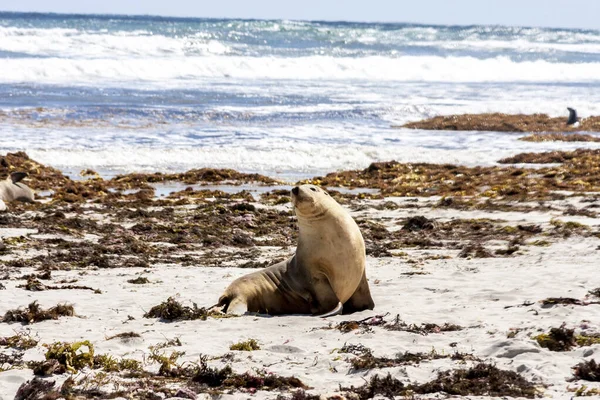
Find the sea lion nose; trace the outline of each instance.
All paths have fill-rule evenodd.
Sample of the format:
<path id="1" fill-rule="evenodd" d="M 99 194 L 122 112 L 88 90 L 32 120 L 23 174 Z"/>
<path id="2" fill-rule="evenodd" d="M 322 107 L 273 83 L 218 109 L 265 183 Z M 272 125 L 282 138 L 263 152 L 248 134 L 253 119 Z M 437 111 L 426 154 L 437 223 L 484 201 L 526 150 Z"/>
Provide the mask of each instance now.
<path id="1" fill-rule="evenodd" d="M 299 191 L 299 187 L 297 186 L 295 187 L 290 191 L 295 195 L 298 195 Z"/>

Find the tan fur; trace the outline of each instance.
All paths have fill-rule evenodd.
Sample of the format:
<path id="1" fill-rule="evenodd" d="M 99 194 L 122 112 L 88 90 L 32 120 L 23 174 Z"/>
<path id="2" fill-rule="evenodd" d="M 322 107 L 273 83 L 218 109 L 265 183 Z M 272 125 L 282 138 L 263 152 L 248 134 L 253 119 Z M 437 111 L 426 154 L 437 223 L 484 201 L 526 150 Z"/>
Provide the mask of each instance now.
<path id="1" fill-rule="evenodd" d="M 357 225 L 345 209 L 320 188 L 313 185 L 302 185 L 292 191 L 292 200 L 298 221 L 299 235 L 296 253 L 290 259 L 240 278 L 231 283 L 219 300 L 218 306 L 223 306 L 225 311 L 232 313 L 255 312 L 273 314 L 322 314 L 332 311 L 341 301 L 344 313 L 374 308 L 374 304 L 370 294 L 365 272 L 365 250 L 364 241 Z"/>
<path id="2" fill-rule="evenodd" d="M 34 202 L 34 191 L 20 181 L 27 175 L 24 173 L 14 173 L 5 180 L 0 182 L 0 200 L 7 202 L 13 201 Z"/>

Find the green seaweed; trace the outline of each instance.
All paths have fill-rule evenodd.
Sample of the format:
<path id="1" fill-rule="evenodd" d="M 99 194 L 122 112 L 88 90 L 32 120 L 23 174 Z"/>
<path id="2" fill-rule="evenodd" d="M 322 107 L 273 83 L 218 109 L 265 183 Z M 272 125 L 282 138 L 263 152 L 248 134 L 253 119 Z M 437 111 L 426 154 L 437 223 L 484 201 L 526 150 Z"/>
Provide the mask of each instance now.
<path id="1" fill-rule="evenodd" d="M 91 342 L 87 340 L 73 343 L 63 342 L 56 342 L 49 345 L 43 345 L 48 348 L 45 356 L 47 360 L 55 360 L 69 372 L 74 373 L 86 367 L 92 368 L 94 365 L 94 347 Z"/>
<path id="2" fill-rule="evenodd" d="M 260 350 L 260 347 L 258 343 L 255 339 L 247 339 L 249 340 L 239 342 L 231 345 L 229 349 L 231 350 L 242 351 L 247 351 Z"/>

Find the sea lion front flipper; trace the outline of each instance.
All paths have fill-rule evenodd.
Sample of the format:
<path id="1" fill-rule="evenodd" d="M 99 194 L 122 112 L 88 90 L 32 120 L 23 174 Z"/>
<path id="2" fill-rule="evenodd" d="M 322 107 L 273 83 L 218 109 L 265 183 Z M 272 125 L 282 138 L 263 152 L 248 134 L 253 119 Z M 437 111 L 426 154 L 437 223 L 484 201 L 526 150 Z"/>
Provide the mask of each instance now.
<path id="1" fill-rule="evenodd" d="M 338 305 L 332 310 L 324 314 L 316 316 L 320 318 L 325 318 L 333 316 L 340 315 L 343 313 L 343 306 L 341 302 L 338 302 Z"/>
<path id="2" fill-rule="evenodd" d="M 27 173 L 23 172 L 15 172 L 11 173 L 7 180 L 10 180 L 14 184 L 18 183 L 26 177 L 27 177 Z"/>
<path id="3" fill-rule="evenodd" d="M 311 313 L 316 316 L 328 315 L 337 309 L 340 302 L 332 288 L 328 278 L 324 275 L 317 278 L 313 278 L 313 289 L 314 291 L 312 295 Z"/>
<path id="4" fill-rule="evenodd" d="M 374 302 L 371 295 L 366 276 L 366 274 L 364 271 L 358 287 L 352 296 L 344 303 L 343 308 L 343 313 L 347 314 L 359 311 L 367 310 L 372 310 L 374 307 Z"/>

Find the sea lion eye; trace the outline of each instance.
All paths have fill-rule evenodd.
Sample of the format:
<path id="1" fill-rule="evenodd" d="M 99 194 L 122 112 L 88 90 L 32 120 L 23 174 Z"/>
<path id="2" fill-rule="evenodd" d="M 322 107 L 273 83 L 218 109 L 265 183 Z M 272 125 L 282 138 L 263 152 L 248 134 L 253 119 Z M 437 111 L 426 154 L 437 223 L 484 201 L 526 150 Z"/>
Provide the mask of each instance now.
<path id="1" fill-rule="evenodd" d="M 312 187 L 310 189 L 314 192 L 318 191 L 315 189 L 317 188 Z"/>

